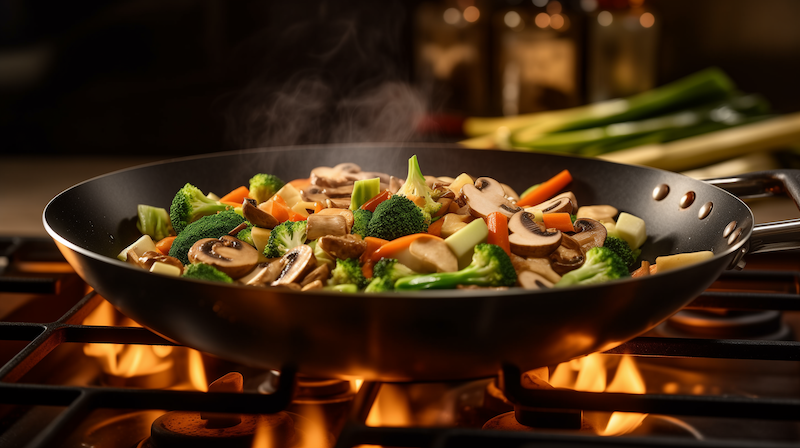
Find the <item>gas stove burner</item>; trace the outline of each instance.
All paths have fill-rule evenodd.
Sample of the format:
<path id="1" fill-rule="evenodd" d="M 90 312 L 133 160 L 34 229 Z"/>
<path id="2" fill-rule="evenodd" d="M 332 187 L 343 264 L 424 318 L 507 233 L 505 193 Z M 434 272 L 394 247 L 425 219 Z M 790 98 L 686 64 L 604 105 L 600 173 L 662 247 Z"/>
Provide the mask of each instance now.
<path id="1" fill-rule="evenodd" d="M 675 337 L 745 339 L 786 340 L 791 337 L 791 331 L 789 326 L 782 322 L 782 313 L 774 310 L 762 311 L 742 311 L 682 310 L 671 317 L 657 329 L 666 336 Z"/>
<path id="2" fill-rule="evenodd" d="M 602 413 L 587 412 L 576 428 L 555 427 L 546 427 L 532 426 L 520 423 L 514 412 L 507 412 L 491 419 L 484 425 L 482 429 L 493 430 L 518 431 L 534 432 L 538 431 L 575 433 L 589 435 L 597 434 L 597 427 L 603 427 L 592 423 L 596 420 L 601 422 Z M 691 425 L 677 418 L 657 415 L 647 415 L 636 429 L 626 435 L 633 436 L 660 436 L 684 438 L 691 438 L 699 440 L 704 440 L 703 434 Z M 556 421 L 565 421 L 557 417 Z"/>
<path id="3" fill-rule="evenodd" d="M 252 447 L 257 432 L 264 431 L 273 442 L 272 446 L 284 448 L 298 446 L 298 435 L 295 431 L 294 422 L 291 416 L 286 412 L 264 415 L 239 415 L 239 422 L 228 425 L 213 424 L 209 425 L 212 419 L 203 419 L 200 413 L 194 412 L 173 411 L 165 414 L 154 421 L 151 427 L 151 437 L 140 444 L 138 448 L 164 448 L 185 447 L 202 448 L 223 447 L 228 448 L 245 447 Z"/>

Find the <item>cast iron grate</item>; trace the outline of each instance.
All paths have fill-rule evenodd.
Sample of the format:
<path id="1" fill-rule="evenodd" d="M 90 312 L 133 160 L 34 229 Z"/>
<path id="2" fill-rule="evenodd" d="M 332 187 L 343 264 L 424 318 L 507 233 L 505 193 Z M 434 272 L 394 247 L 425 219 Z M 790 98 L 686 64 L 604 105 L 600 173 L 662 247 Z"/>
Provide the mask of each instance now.
<path id="1" fill-rule="evenodd" d="M 19 379 L 56 347 L 64 343 L 105 343 L 167 345 L 173 344 L 144 328 L 84 326 L 80 322 L 105 299 L 91 291 L 83 297 L 60 318 L 51 323 L 0 322 L 0 341 L 22 341 L 26 346 L 0 368 L 0 404 L 65 406 L 65 410 L 27 445 L 31 448 L 55 445 L 78 422 L 94 409 L 103 408 L 128 409 L 157 409 L 264 414 L 284 410 L 291 402 L 295 380 L 295 370 L 289 366 L 282 369 L 278 390 L 272 395 L 215 393 L 97 387 L 79 387 L 18 383 Z M 336 448 L 352 447 L 363 444 L 417 447 L 520 447 L 544 444 L 550 446 L 687 446 L 760 446 L 783 447 L 795 444 L 726 441 L 718 445 L 711 441 L 615 438 L 493 431 L 462 428 L 408 428 L 368 427 L 364 423 L 380 388 L 380 383 L 365 382 L 354 401 L 351 418 L 337 440 Z M 507 394 L 512 401 L 521 405 L 541 408 L 639 412 L 659 414 L 786 420 L 800 420 L 800 399 L 719 396 L 595 393 L 561 390 L 531 390 L 520 387 L 520 371 L 515 366 L 505 366 L 502 374 Z M 788 341 L 639 337 L 605 353 L 686 358 L 717 358 L 800 361 L 800 342 Z M 764 303 L 769 303 L 769 310 L 800 310 L 800 295 L 794 293 L 770 294 L 727 292 L 706 292 L 690 305 L 695 308 L 765 309 Z M 38 277 L 28 282 L 21 278 L 0 282 L 0 292 L 50 293 L 57 290 L 58 278 Z M 796 272 L 732 272 L 723 274 L 726 278 L 753 280 L 757 277 L 776 277 L 798 283 Z M 3 259 L 12 260 L 19 255 L 13 252 L 24 245 L 18 239 L 0 241 Z M 42 284 L 55 285 L 43 289 Z"/>

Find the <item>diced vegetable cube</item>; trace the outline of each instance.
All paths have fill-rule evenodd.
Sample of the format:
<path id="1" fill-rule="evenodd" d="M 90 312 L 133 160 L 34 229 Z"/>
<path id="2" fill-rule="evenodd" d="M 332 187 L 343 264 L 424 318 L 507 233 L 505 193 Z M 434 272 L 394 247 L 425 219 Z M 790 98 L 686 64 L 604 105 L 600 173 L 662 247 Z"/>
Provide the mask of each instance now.
<path id="1" fill-rule="evenodd" d="M 633 250 L 640 248 L 647 238 L 645 221 L 640 218 L 622 211 L 619 216 L 616 223 L 615 230 L 616 235 L 627 242 Z"/>
<path id="2" fill-rule="evenodd" d="M 488 228 L 484 219 L 476 219 L 452 235 L 445 239 L 445 242 L 458 259 L 458 263 L 459 269 L 463 269 L 471 263 L 474 247 L 478 244 L 486 242 L 488 235 Z"/>

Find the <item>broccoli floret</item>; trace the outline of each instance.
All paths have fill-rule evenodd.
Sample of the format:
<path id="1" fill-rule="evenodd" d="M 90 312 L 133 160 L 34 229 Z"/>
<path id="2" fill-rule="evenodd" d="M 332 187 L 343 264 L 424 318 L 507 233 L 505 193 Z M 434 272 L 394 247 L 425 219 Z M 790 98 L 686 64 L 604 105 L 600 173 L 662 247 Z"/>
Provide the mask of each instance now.
<path id="1" fill-rule="evenodd" d="M 629 276 L 629 272 L 625 263 L 614 251 L 607 247 L 595 247 L 587 251 L 585 261 L 581 267 L 565 274 L 554 286 L 561 287 L 576 285 L 584 285 L 600 283 Z"/>
<path id="2" fill-rule="evenodd" d="M 253 176 L 249 181 L 249 196 L 254 199 L 259 203 L 267 201 L 285 185 L 285 182 L 276 176 L 271 174 L 260 173 Z"/>
<path id="3" fill-rule="evenodd" d="M 263 251 L 264 256 L 268 258 L 277 258 L 282 256 L 292 249 L 307 242 L 307 221 L 284 221 L 271 230 L 268 242 Z"/>
<path id="4" fill-rule="evenodd" d="M 166 209 L 142 204 L 137 205 L 137 215 L 138 219 L 136 225 L 138 230 L 144 235 L 149 235 L 155 242 L 175 233 L 171 224 L 169 214 Z"/>
<path id="5" fill-rule="evenodd" d="M 373 216 L 373 212 L 363 209 L 356 209 L 353 213 L 354 222 L 351 230 L 351 234 L 355 234 L 359 235 L 363 238 L 369 236 L 369 223 Z"/>
<path id="6" fill-rule="evenodd" d="M 248 226 L 244 229 L 238 232 L 235 236 L 238 239 L 246 242 L 251 245 L 256 246 L 252 238 L 252 234 L 253 224 L 247 222 Z"/>
<path id="7" fill-rule="evenodd" d="M 174 197 L 170 206 L 169 213 L 172 226 L 177 233 L 181 233 L 189 224 L 204 216 L 211 215 L 228 208 L 228 206 L 216 200 L 208 198 L 200 189 L 189 183 L 188 183 L 178 191 Z"/>
<path id="8" fill-rule="evenodd" d="M 335 268 L 331 272 L 331 277 L 328 281 L 328 286 L 333 286 L 351 284 L 356 286 L 360 290 L 366 287 L 368 281 L 363 274 L 359 260 L 355 258 L 349 259 L 337 259 Z"/>
<path id="9" fill-rule="evenodd" d="M 427 184 L 424 176 L 421 171 L 416 154 L 409 159 L 408 174 L 405 182 L 397 192 L 398 195 L 406 196 L 413 195 L 421 198 L 424 202 L 420 207 L 426 220 L 426 224 L 431 222 L 431 216 L 437 212 L 441 208 L 442 204 L 437 202 L 434 197 L 435 193 Z"/>
<path id="10" fill-rule="evenodd" d="M 169 251 L 169 255 L 178 259 L 185 265 L 189 264 L 188 256 L 188 251 L 195 242 L 204 238 L 218 238 L 229 233 L 246 220 L 232 210 L 225 210 L 216 214 L 205 216 L 190 224 L 181 232 L 177 236 L 172 245 Z"/>
<path id="11" fill-rule="evenodd" d="M 351 201 L 350 210 L 353 211 L 357 210 L 365 203 L 380 193 L 380 178 L 375 178 L 358 180 L 354 182 L 353 189 L 351 196 Z"/>
<path id="12" fill-rule="evenodd" d="M 369 223 L 367 232 L 369 236 L 390 240 L 415 233 L 421 233 L 427 230 L 428 225 L 421 209 L 417 206 L 409 199 L 404 196 L 395 194 L 379 204 L 376 208 Z"/>
<path id="13" fill-rule="evenodd" d="M 185 268 L 182 277 L 183 277 L 201 280 L 214 281 L 228 283 L 233 283 L 233 279 L 213 266 L 205 263 L 198 263 L 194 264 L 191 264 Z"/>
<path id="14" fill-rule="evenodd" d="M 514 286 L 517 281 L 517 275 L 510 258 L 501 247 L 491 244 L 482 243 L 475 246 L 474 252 L 471 263 L 465 268 L 455 272 L 447 272 L 428 274 L 421 274 L 400 278 L 395 284 L 395 290 L 449 289 L 462 285 L 491 286 L 495 287 L 502 286 Z"/>
<path id="15" fill-rule="evenodd" d="M 625 265 L 629 267 L 634 264 L 640 252 L 638 249 L 635 253 L 631 248 L 630 245 L 623 239 L 612 236 L 607 236 L 603 246 L 609 248 L 621 258 Z"/>
<path id="16" fill-rule="evenodd" d="M 395 259 L 385 258 L 377 262 L 373 267 L 373 275 L 372 279 L 366 287 L 365 292 L 369 293 L 374 292 L 384 292 L 393 291 L 395 283 L 400 278 L 419 274 Z"/>

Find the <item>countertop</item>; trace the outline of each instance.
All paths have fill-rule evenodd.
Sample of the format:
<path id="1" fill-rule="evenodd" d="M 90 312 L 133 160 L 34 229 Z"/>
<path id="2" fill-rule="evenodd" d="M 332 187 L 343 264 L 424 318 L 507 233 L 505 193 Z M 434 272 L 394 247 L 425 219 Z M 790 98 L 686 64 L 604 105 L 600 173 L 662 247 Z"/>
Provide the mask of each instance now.
<path id="1" fill-rule="evenodd" d="M 42 213 L 49 201 L 61 192 L 76 184 L 100 175 L 133 166 L 161 160 L 157 158 L 107 157 L 10 157 L 0 157 L 0 224 L 0 236 L 27 237 L 48 237 L 42 222 Z"/>

